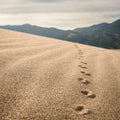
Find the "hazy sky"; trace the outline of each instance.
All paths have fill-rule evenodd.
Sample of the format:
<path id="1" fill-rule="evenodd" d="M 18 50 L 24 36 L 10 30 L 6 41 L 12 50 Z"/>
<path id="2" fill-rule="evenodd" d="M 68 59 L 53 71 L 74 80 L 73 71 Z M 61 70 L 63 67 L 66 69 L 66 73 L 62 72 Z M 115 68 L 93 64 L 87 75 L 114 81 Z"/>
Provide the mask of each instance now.
<path id="1" fill-rule="evenodd" d="M 21 24 L 28 23 L 41 26 L 48 27 L 55 27 L 65 29 L 72 29 L 78 27 L 82 27 L 91 25 L 96 23 L 105 22 L 111 22 L 117 19 L 120 19 L 120 0 L 0 0 L 0 23 L 1 25 L 10 24 L 14 25 L 15 24 Z"/>

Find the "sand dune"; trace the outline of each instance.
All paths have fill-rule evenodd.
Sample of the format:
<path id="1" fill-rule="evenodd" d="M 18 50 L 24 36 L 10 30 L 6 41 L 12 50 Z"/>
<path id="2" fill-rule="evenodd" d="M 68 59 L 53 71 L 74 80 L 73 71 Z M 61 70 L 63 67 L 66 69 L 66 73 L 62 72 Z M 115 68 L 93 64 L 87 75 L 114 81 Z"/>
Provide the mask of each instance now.
<path id="1" fill-rule="evenodd" d="M 109 50 L 90 46 L 58 40 L 53 39 L 45 37 L 36 36 L 22 33 L 5 30 L 0 29 L 0 120 L 119 120 L 120 118 L 120 50 Z"/>

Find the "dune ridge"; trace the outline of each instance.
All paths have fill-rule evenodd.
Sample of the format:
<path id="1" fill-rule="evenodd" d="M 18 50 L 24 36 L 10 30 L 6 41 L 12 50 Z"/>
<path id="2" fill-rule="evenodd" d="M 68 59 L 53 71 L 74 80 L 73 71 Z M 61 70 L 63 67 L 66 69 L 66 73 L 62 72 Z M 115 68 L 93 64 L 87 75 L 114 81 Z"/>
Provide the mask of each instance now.
<path id="1" fill-rule="evenodd" d="M 23 33 L 0 29 L 0 120 L 65 120 L 119 120 L 120 116 L 120 50 L 109 50 L 75 43 L 44 37 L 37 36 Z"/>

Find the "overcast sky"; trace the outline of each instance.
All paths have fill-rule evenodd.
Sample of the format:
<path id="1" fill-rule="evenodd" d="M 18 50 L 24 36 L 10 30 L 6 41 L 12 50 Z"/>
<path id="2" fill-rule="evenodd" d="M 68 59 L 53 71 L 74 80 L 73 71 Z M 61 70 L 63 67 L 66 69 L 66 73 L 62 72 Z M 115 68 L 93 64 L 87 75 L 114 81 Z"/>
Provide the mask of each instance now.
<path id="1" fill-rule="evenodd" d="M 65 29 L 72 29 L 77 27 L 81 27 L 88 26 L 94 24 L 96 24 L 102 22 L 111 22 L 117 19 L 120 19 L 120 0 L 0 0 L 0 23 L 1 25 L 12 24 L 12 25 L 17 24 L 23 24 L 27 23 L 41 26 L 46 27 L 53 27 Z"/>

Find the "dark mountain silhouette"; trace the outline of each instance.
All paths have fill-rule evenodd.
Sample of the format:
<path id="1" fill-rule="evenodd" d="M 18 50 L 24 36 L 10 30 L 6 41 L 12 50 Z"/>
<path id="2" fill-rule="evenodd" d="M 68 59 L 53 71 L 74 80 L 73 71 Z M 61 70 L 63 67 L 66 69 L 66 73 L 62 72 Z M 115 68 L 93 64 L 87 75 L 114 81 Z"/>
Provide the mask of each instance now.
<path id="1" fill-rule="evenodd" d="M 118 20 L 110 24 L 106 23 L 103 23 L 95 25 L 89 27 L 81 28 L 77 28 L 73 30 L 80 33 L 84 33 L 82 34 L 86 33 L 90 34 L 94 32 L 94 31 L 98 31 L 102 30 L 112 32 L 116 33 L 114 32 L 120 32 L 120 20 Z"/>
<path id="2" fill-rule="evenodd" d="M 90 34 L 94 32 L 94 31 L 106 29 L 109 25 L 108 23 L 100 23 L 102 24 L 94 25 L 89 27 L 79 28 L 74 29 L 74 31 L 79 33 L 86 34 Z"/>
<path id="3" fill-rule="evenodd" d="M 27 24 L 23 24 L 25 25 L 12 25 L 0 26 L 0 28 L 2 28 L 11 30 L 23 32 L 37 35 L 49 37 L 55 38 L 59 39 L 66 40 L 74 42 L 84 41 L 84 37 L 83 39 L 82 34 L 76 32 L 71 30 L 62 30 L 54 28 L 46 28 L 33 25 Z M 79 39 L 79 40 L 77 39 L 78 37 Z"/>
<path id="4" fill-rule="evenodd" d="M 102 24 L 95 25 L 88 27 L 84 28 L 80 28 L 74 29 L 74 31 L 82 34 L 86 36 L 86 40 L 85 43 L 90 45 L 99 46 L 97 47 L 112 48 L 120 48 L 120 20 L 118 20 L 110 24 L 106 23 L 102 23 Z"/>
<path id="5" fill-rule="evenodd" d="M 118 20 L 114 22 L 109 24 L 107 23 L 103 23 L 95 25 L 89 27 L 81 28 L 77 28 L 73 30 L 62 30 L 54 28 L 46 28 L 33 25 L 28 24 L 20 25 L 12 25 L 0 26 L 0 28 L 2 28 L 17 31 L 33 34 L 43 36 L 55 38 L 69 41 L 81 43 L 96 46 L 98 47 L 109 48 L 113 49 L 112 48 L 116 49 L 120 48 L 120 20 Z"/>

